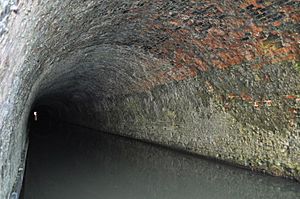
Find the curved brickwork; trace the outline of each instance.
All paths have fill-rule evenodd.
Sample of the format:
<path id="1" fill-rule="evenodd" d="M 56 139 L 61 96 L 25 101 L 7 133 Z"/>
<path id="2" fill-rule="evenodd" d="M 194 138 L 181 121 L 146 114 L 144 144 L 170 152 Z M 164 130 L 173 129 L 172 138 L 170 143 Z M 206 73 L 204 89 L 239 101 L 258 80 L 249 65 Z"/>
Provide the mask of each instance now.
<path id="1" fill-rule="evenodd" d="M 14 2 L 1 9 L 1 20 L 5 18 L 5 26 L 0 26 L 0 185 L 0 198 L 7 197 L 15 182 L 26 138 L 27 120 L 31 108 L 46 104 L 53 113 L 62 120 L 113 133 L 157 143 L 197 154 L 219 159 L 252 169 L 300 180 L 300 150 L 299 111 L 300 106 L 299 25 L 299 13 L 300 2 L 296 0 L 241 0 L 205 1 L 121 0 L 84 1 L 80 0 L 50 1 L 21 1 L 1 1 L 1 5 L 5 2 Z"/>

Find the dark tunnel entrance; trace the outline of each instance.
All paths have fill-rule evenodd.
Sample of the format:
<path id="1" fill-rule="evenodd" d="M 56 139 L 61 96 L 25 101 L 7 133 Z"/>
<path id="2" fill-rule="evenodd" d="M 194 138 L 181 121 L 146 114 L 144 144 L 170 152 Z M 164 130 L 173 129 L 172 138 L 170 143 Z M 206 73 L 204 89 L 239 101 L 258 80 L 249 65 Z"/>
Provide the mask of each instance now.
<path id="1" fill-rule="evenodd" d="M 30 115 L 28 121 L 28 127 L 29 137 L 35 136 L 39 136 L 43 137 L 43 136 L 47 137 L 51 131 L 59 122 L 59 115 L 52 110 L 50 106 L 44 105 L 39 105 L 41 106 L 36 106 L 30 113 Z M 39 131 L 39 129 L 44 129 L 48 131 Z"/>

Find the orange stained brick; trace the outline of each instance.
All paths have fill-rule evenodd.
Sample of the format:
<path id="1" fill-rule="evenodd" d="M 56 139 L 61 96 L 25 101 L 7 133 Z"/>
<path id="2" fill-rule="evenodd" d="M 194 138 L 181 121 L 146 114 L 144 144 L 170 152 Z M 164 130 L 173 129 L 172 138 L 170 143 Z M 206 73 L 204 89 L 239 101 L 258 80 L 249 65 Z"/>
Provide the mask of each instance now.
<path id="1" fill-rule="evenodd" d="M 176 52 L 176 60 L 180 60 L 187 61 L 193 57 L 187 54 L 187 53 L 182 50 L 184 49 L 179 49 L 181 48 L 177 49 L 176 48 L 175 54 Z"/>
<path id="2" fill-rule="evenodd" d="M 245 24 L 245 20 L 241 18 L 224 18 L 223 21 L 226 25 L 227 24 L 230 29 L 237 29 L 242 28 L 244 29 Z"/>
<path id="3" fill-rule="evenodd" d="M 293 13 L 291 12 L 295 10 L 293 6 L 287 5 L 285 5 L 282 9 L 282 11 L 285 11 L 287 13 Z"/>
<path id="4" fill-rule="evenodd" d="M 228 36 L 229 38 L 239 42 L 241 38 L 242 39 L 244 36 L 244 32 L 236 31 L 230 31 L 228 34 Z"/>
<path id="5" fill-rule="evenodd" d="M 242 49 L 237 49 L 230 55 L 232 55 L 231 59 L 233 64 L 231 65 L 241 64 L 243 62 L 244 58 L 241 54 L 241 50 L 244 50 Z"/>
<path id="6" fill-rule="evenodd" d="M 294 114 L 297 114 L 298 112 L 299 111 L 295 108 L 289 108 L 288 111 Z"/>
<path id="7" fill-rule="evenodd" d="M 260 104 L 260 102 L 259 101 L 255 101 L 253 105 L 255 108 L 259 108 Z"/>
<path id="8" fill-rule="evenodd" d="M 249 50 L 246 50 L 243 56 L 244 56 L 244 58 L 248 61 L 250 61 L 254 59 L 255 58 L 255 54 Z"/>
<path id="9" fill-rule="evenodd" d="M 230 99 L 238 98 L 238 95 L 237 95 L 233 93 L 229 93 L 227 97 Z"/>
<path id="10" fill-rule="evenodd" d="M 208 81 L 205 82 L 205 83 L 209 92 L 213 92 L 214 90 L 212 84 Z"/>
<path id="11" fill-rule="evenodd" d="M 274 23 L 273 21 L 273 26 L 277 27 L 281 25 L 281 22 L 279 21 L 275 21 Z"/>
<path id="12" fill-rule="evenodd" d="M 229 103 L 225 103 L 224 106 L 224 107 L 226 111 L 230 110 L 231 107 Z"/>
<path id="13" fill-rule="evenodd" d="M 218 11 L 222 13 L 224 12 L 224 9 L 220 6 L 217 4 L 215 4 L 215 6 L 217 10 Z"/>
<path id="14" fill-rule="evenodd" d="M 181 24 L 181 22 L 177 20 L 173 20 L 169 21 L 169 23 L 175 26 L 180 26 Z"/>
<path id="15" fill-rule="evenodd" d="M 274 54 L 278 55 L 282 54 L 286 55 L 290 53 L 293 53 L 291 52 L 295 49 L 294 48 L 293 46 L 287 46 L 289 47 L 285 47 L 279 48 L 274 50 Z"/>
<path id="16" fill-rule="evenodd" d="M 219 53 L 218 55 L 222 60 L 223 64 L 223 68 L 225 68 L 238 64 L 242 63 L 243 59 L 243 56 L 241 55 L 242 51 L 241 53 L 242 50 L 236 49 L 232 49 L 232 50 Z"/>
<path id="17" fill-rule="evenodd" d="M 218 36 L 223 36 L 227 34 L 222 30 L 218 28 L 213 28 L 215 27 L 212 28 L 208 31 L 212 33 L 211 34 Z"/>
<path id="18" fill-rule="evenodd" d="M 181 35 L 187 35 L 191 33 L 188 29 L 182 29 L 184 28 L 180 29 L 177 31 L 179 35 L 178 34 L 179 38 L 181 33 Z"/>
<path id="19" fill-rule="evenodd" d="M 252 101 L 252 97 L 250 95 L 246 94 L 242 94 L 241 97 L 243 101 Z"/>
<path id="20" fill-rule="evenodd" d="M 260 34 L 263 30 L 263 28 L 258 26 L 254 24 L 251 24 L 250 27 L 251 31 L 253 36 L 258 37 L 260 36 Z"/>
<path id="21" fill-rule="evenodd" d="M 298 97 L 294 95 L 286 95 L 285 98 L 288 99 L 296 99 Z"/>
<path id="22" fill-rule="evenodd" d="M 245 0 L 240 6 L 241 8 L 245 8 L 250 5 L 253 5 L 257 8 L 261 8 L 265 7 L 259 4 L 257 4 L 257 0 Z"/>
<path id="23" fill-rule="evenodd" d="M 256 63 L 252 65 L 252 68 L 257 70 L 263 68 L 264 65 L 268 63 L 266 62 L 258 62 L 260 63 Z"/>
<path id="24" fill-rule="evenodd" d="M 183 75 L 173 75 L 173 79 L 177 81 L 181 81 L 185 79 L 185 76 Z"/>
<path id="25" fill-rule="evenodd" d="M 192 77 L 196 77 L 197 75 L 197 70 L 194 68 L 190 68 L 190 76 Z"/>
<path id="26" fill-rule="evenodd" d="M 223 48 L 223 44 L 215 37 L 211 35 L 209 35 L 204 39 L 203 39 L 201 43 L 203 43 L 203 46 L 201 47 L 206 47 L 208 46 L 214 49 L 219 48 Z"/>
<path id="27" fill-rule="evenodd" d="M 272 104 L 272 100 L 264 100 L 264 102 L 267 106 L 271 106 Z"/>
<path id="28" fill-rule="evenodd" d="M 187 77 L 189 78 L 194 77 L 198 74 L 197 73 L 195 68 L 188 68 L 187 71 Z"/>
<path id="29" fill-rule="evenodd" d="M 181 49 L 176 49 L 175 54 L 175 61 L 174 59 L 176 66 L 180 68 L 181 67 L 183 67 L 183 64 L 182 66 L 181 61 L 184 61 L 185 60 L 183 50 Z"/>
<path id="30" fill-rule="evenodd" d="M 162 24 L 161 24 L 155 23 L 157 24 L 153 24 L 152 27 L 155 29 L 161 29 L 163 27 Z"/>
<path id="31" fill-rule="evenodd" d="M 218 68 L 219 69 L 225 69 L 226 67 L 226 65 L 222 62 L 220 60 L 214 59 L 215 60 L 211 60 L 211 62 L 213 65 L 213 66 Z"/>
<path id="32" fill-rule="evenodd" d="M 281 33 L 277 30 L 272 30 L 270 33 L 273 35 L 279 36 L 280 34 Z"/>
<path id="33" fill-rule="evenodd" d="M 282 57 L 276 59 L 276 58 L 273 59 L 269 62 L 273 64 L 276 63 L 277 63 L 285 61 L 297 60 L 297 56 L 299 55 L 293 54 L 289 54 L 289 55 Z"/>
<path id="34" fill-rule="evenodd" d="M 196 67 L 200 70 L 204 72 L 205 70 L 206 72 L 208 68 L 207 67 L 203 62 L 201 59 L 195 58 L 194 61 L 196 65 Z"/>
<path id="35" fill-rule="evenodd" d="M 297 23 L 299 23 L 300 19 L 300 14 L 298 13 L 293 13 L 295 14 L 290 15 L 291 20 L 292 19 Z"/>

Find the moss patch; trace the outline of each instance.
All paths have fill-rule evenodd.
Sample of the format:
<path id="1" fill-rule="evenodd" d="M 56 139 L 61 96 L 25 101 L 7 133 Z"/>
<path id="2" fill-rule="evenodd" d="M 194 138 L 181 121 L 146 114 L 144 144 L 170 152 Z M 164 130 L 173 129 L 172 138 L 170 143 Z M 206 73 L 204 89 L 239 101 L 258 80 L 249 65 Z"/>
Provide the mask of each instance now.
<path id="1" fill-rule="evenodd" d="M 295 69 L 300 73 L 300 61 L 296 61 L 294 65 Z"/>

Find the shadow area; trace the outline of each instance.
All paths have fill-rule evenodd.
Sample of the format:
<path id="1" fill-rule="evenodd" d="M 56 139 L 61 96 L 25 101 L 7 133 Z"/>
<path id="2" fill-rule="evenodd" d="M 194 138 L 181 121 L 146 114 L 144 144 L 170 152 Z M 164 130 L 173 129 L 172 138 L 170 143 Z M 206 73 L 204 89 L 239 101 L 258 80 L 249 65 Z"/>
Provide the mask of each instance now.
<path id="1" fill-rule="evenodd" d="M 108 134 L 93 131 L 93 130 L 67 124 L 63 124 L 50 118 L 45 112 L 45 118 L 31 124 L 30 141 L 22 199 L 84 199 L 88 198 L 97 199 L 200 199 L 213 199 L 270 198 L 274 199 L 279 198 L 291 199 L 300 198 L 300 184 L 289 180 L 268 176 L 206 160 L 190 155 L 130 139 Z"/>

